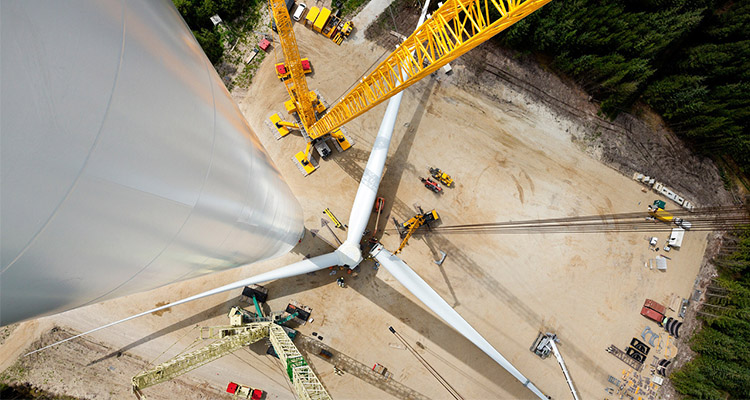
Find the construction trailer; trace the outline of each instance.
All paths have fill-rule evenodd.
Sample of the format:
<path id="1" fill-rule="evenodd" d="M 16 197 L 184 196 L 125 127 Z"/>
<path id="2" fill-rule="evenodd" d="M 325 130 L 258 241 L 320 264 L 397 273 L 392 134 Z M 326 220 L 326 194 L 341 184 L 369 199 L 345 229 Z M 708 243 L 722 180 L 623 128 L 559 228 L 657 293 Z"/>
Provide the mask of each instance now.
<path id="1" fill-rule="evenodd" d="M 323 29 L 326 25 L 331 15 L 331 10 L 324 7 L 320 11 L 313 25 L 313 30 L 319 33 L 322 33 Z"/>
<path id="2" fill-rule="evenodd" d="M 309 10 L 306 16 L 305 23 L 306 27 L 308 24 L 308 22 L 311 29 L 314 25 L 315 21 L 318 16 L 320 12 L 319 8 L 315 6 L 314 6 L 309 9 Z"/>
<path id="3" fill-rule="evenodd" d="M 669 246 L 675 248 L 680 248 L 684 237 L 685 229 L 681 228 L 682 227 L 678 227 L 672 229 L 668 242 Z"/>

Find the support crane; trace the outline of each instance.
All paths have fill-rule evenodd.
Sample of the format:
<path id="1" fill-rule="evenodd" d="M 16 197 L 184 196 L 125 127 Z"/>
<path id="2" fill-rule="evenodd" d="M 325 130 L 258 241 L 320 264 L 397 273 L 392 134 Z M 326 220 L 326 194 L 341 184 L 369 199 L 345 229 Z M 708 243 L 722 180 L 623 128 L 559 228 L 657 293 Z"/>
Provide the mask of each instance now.
<path id="1" fill-rule="evenodd" d="M 132 378 L 132 391 L 138 398 L 142 397 L 141 390 L 159 383 L 165 382 L 219 358 L 240 348 L 258 341 L 269 335 L 269 327 L 272 322 L 259 322 L 245 325 L 234 334 L 226 336 L 207 346 L 189 353 L 179 356 L 139 374 Z"/>
<path id="2" fill-rule="evenodd" d="M 331 135 L 344 151 L 351 145 L 340 130 L 341 126 L 369 110 L 487 40 L 552 0 L 448 0 L 426 21 L 411 34 L 402 44 L 323 115 L 317 119 L 311 101 L 316 95 L 307 88 L 289 16 L 282 0 L 270 0 L 277 25 L 286 65 L 290 67 L 291 79 L 285 82 L 294 107 L 286 107 L 290 113 L 296 112 L 301 122 L 299 130 L 308 141 L 305 151 L 297 154 L 294 158 L 299 164 L 300 169 L 307 175 L 316 169 L 309 157 L 311 147 Z M 279 116 L 271 118 L 278 128 Z"/>
<path id="3" fill-rule="evenodd" d="M 556 344 L 559 340 L 555 334 L 549 333 L 544 334 L 540 333 L 531 349 L 534 353 L 543 359 L 548 357 L 550 353 L 553 353 L 557 361 L 561 368 L 574 400 L 579 400 L 578 394 L 573 384 L 573 382 L 568 370 Z"/>
<path id="4" fill-rule="evenodd" d="M 132 390 L 138 399 L 145 398 L 142 389 L 170 380 L 264 338 L 268 337 L 276 353 L 282 361 L 300 399 L 313 400 L 331 400 L 329 396 L 317 377 L 307 364 L 284 329 L 281 324 L 297 316 L 296 312 L 285 318 L 274 322 L 267 320 L 236 325 L 213 327 L 201 327 L 200 339 L 219 339 L 210 345 L 176 357 L 137 375 L 132 378 Z M 247 312 L 238 307 L 233 307 L 229 314 L 230 320 L 236 315 L 241 316 Z"/>
<path id="5" fill-rule="evenodd" d="M 393 254 L 397 254 L 401 252 L 414 232 L 420 227 L 433 221 L 439 220 L 439 215 L 434 209 L 424 214 L 420 206 L 419 211 L 421 212 L 419 213 L 407 221 L 402 224 L 400 224 L 394 220 L 402 238 L 402 241 L 399 247 Z"/>
<path id="6" fill-rule="evenodd" d="M 307 400 L 330 400 L 331 398 L 317 377 L 304 359 L 301 354 L 282 327 L 274 324 L 270 326 L 269 333 L 269 337 L 274 349 L 287 370 L 289 378 L 293 383 L 296 391 L 300 399 Z"/>
<path id="7" fill-rule="evenodd" d="M 271 115 L 270 120 L 281 137 L 287 135 L 290 129 L 298 129 L 308 142 L 305 150 L 297 153 L 293 158 L 305 176 L 315 170 L 316 166 L 312 164 L 310 157 L 310 150 L 318 143 L 322 145 L 326 138 L 318 137 L 312 138 L 307 135 L 308 128 L 316 122 L 318 113 L 325 111 L 325 107 L 320 100 L 315 92 L 309 90 L 305 77 L 305 72 L 299 52 L 290 17 L 284 0 L 269 0 L 284 57 L 284 62 L 290 78 L 283 81 L 290 97 L 289 101 L 285 102 L 285 108 L 288 113 L 296 116 L 298 123 L 285 121 L 277 114 Z M 337 147 L 342 151 L 348 149 L 352 145 L 339 129 L 326 133 L 334 139 Z M 324 149 L 318 148 L 321 156 L 326 157 L 330 152 L 325 145 Z"/>

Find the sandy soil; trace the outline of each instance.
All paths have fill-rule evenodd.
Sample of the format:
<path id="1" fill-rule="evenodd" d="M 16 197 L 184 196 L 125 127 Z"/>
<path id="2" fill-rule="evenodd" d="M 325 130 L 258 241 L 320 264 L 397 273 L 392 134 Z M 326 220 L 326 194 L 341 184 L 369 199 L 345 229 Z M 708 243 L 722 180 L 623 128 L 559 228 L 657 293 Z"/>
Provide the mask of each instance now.
<path id="1" fill-rule="evenodd" d="M 656 332 L 658 327 L 638 314 L 645 297 L 667 304 L 690 295 L 706 246 L 707 233 L 688 232 L 681 250 L 671 251 L 668 272 L 645 269 L 643 264 L 658 253 L 649 250 L 646 238 L 654 235 L 664 244 L 665 233 L 631 233 L 507 235 L 415 235 L 401 257 L 539 388 L 554 398 L 571 397 L 555 359 L 541 360 L 528 350 L 539 331 L 554 331 L 561 337 L 561 349 L 582 398 L 603 398 L 608 375 L 620 377 L 627 366 L 604 351 L 611 344 L 623 348 L 647 326 Z M 452 77 L 426 78 L 405 92 L 380 195 L 387 199 L 380 229 L 392 227 L 391 216 L 401 220 L 414 216 L 414 204 L 437 209 L 445 225 L 641 211 L 658 196 L 642 192 L 639 184 L 593 157 L 572 135 L 586 128 L 498 80 L 487 91 L 465 84 L 473 70 L 459 66 Z M 333 282 L 345 271 L 325 271 L 264 285 L 270 289 L 269 309 L 281 310 L 292 298 L 313 308 L 314 322 L 298 328 L 308 339 L 314 332 L 324 337 L 320 342 L 342 356 L 334 360 L 345 374 L 335 374 L 331 363 L 311 354 L 307 358 L 332 396 L 341 399 L 423 398 L 442 399 L 451 397 L 387 329 L 392 326 L 467 399 L 511 399 L 532 397 L 522 385 L 428 310 L 385 271 L 364 262 L 355 274 L 345 275 L 348 287 L 342 290 Z M 61 333 L 49 331 L 56 325 L 71 331 L 83 331 L 143 310 L 330 250 L 323 241 L 308 234 L 304 242 L 285 257 L 18 325 L 2 344 L 0 362 L 5 372 L 53 391 L 92 398 L 124 398 L 129 390 L 129 376 L 147 361 L 163 361 L 194 344 L 197 325 L 225 325 L 227 310 L 238 301 L 239 292 L 218 295 L 93 334 L 88 340 L 71 342 L 44 356 L 14 364 L 21 351 L 41 337 L 44 342 Z M 320 169 L 305 179 L 290 159 L 305 143 L 295 135 L 276 141 L 263 123 L 270 113 L 281 110 L 287 94 L 273 72 L 274 55 L 268 55 L 248 92 L 235 93 L 244 114 L 304 207 L 307 229 L 320 229 L 321 211 L 328 206 L 344 223 L 385 105 L 379 107 L 346 126 L 357 145 L 322 162 Z M 195 370 L 176 382 L 145 389 L 151 398 L 182 398 L 174 390 L 185 390 L 201 398 L 228 398 L 222 392 L 230 380 L 263 388 L 271 399 L 295 398 L 277 360 L 264 355 L 267 345 L 260 343 Z M 308 84 L 328 99 L 336 99 L 387 50 L 370 41 L 344 43 L 341 47 L 297 24 L 296 33 L 302 57 L 310 57 L 314 70 Z M 455 177 L 457 185 L 438 197 L 421 186 L 418 177 L 427 175 L 427 165 L 437 165 Z M 391 383 L 370 379 L 363 370 L 379 362 L 393 373 Z M 388 230 L 381 240 L 389 250 L 398 247 L 399 237 Z M 442 250 L 449 254 L 443 266 L 433 264 Z M 54 379 L 45 378 L 45 371 L 54 371 Z M 18 374 L 19 365 L 32 373 Z M 330 233 L 320 232 L 330 242 Z"/>

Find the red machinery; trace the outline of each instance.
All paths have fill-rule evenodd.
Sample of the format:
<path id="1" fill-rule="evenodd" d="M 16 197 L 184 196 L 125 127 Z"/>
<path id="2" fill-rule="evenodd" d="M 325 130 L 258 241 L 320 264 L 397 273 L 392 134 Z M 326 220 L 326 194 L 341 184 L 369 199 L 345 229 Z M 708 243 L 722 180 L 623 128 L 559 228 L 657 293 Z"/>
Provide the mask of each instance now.
<path id="1" fill-rule="evenodd" d="M 233 394 L 233 398 L 245 398 L 253 400 L 260 400 L 263 396 L 264 392 L 262 390 L 253 388 L 248 386 L 244 386 L 230 381 L 226 390 L 229 393 Z"/>
<path id="2" fill-rule="evenodd" d="M 440 193 L 442 192 L 442 188 L 440 187 L 438 183 L 429 178 L 425 179 L 425 178 L 420 177 L 421 182 L 423 183 L 426 188 L 434 192 L 435 193 Z"/>

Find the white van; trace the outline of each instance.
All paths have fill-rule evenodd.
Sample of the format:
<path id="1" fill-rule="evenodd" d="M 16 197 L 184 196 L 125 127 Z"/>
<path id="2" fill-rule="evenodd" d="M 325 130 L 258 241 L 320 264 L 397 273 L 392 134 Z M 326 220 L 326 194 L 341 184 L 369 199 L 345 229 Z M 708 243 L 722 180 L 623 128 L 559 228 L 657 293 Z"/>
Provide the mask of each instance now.
<path id="1" fill-rule="evenodd" d="M 300 3 L 297 8 L 293 15 L 293 19 L 296 21 L 300 21 L 305 9 L 306 9 L 306 5 L 304 3 Z"/>

